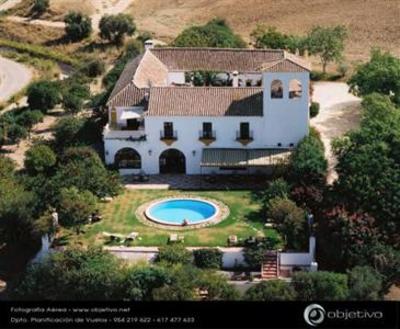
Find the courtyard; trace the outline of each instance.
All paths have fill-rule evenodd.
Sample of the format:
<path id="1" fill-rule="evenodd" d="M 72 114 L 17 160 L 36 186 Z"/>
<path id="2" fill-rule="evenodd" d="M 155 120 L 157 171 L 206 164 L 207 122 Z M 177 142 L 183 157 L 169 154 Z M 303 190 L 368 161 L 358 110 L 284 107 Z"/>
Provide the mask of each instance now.
<path id="1" fill-rule="evenodd" d="M 168 243 L 170 235 L 175 233 L 184 237 L 183 243 L 187 246 L 195 246 L 222 247 L 227 246 L 228 237 L 235 234 L 240 241 L 251 236 L 270 237 L 279 241 L 279 236 L 275 229 L 265 227 L 265 219 L 261 212 L 261 201 L 254 191 L 247 190 L 225 191 L 200 191 L 162 190 L 127 190 L 109 203 L 102 203 L 100 207 L 102 218 L 100 222 L 84 226 L 82 233 L 78 235 L 67 229 L 62 230 L 58 240 L 70 245 L 81 245 L 86 246 L 91 244 L 106 245 L 111 243 L 104 236 L 104 231 L 111 234 L 126 235 L 136 231 L 139 235 L 136 240 L 129 242 L 129 246 L 161 246 Z M 229 208 L 229 215 L 220 223 L 202 228 L 194 229 L 166 230 L 147 225 L 138 219 L 136 213 L 138 207 L 153 200 L 171 197 L 184 197 L 184 196 L 207 198 L 221 202 Z"/>

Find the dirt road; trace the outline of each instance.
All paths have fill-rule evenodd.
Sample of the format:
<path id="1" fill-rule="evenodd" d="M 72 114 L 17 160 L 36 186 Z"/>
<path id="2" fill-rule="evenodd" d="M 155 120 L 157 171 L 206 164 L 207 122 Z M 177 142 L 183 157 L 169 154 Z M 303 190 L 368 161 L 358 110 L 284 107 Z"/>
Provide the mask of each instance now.
<path id="1" fill-rule="evenodd" d="M 328 183 L 331 184 L 338 178 L 334 168 L 336 164 L 336 160 L 331 151 L 331 143 L 334 138 L 342 136 L 349 131 L 355 128 L 359 125 L 360 117 L 360 99 L 349 93 L 347 84 L 339 82 L 316 82 L 314 86 L 313 100 L 320 103 L 320 111 L 319 115 L 311 120 L 311 125 L 317 129 L 321 133 L 321 137 L 325 147 L 326 156 L 328 160 Z"/>
<path id="2" fill-rule="evenodd" d="M 0 57 L 0 102 L 3 102 L 7 100 L 14 94 L 18 92 L 28 84 L 32 78 L 32 72 L 30 69 L 23 65 L 8 59 Z"/>

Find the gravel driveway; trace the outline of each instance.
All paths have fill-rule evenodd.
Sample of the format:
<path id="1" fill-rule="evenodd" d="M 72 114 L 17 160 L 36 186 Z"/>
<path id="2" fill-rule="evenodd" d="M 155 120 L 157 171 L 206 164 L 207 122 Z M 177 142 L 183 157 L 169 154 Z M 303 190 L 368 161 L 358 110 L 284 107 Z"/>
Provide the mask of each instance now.
<path id="1" fill-rule="evenodd" d="M 361 99 L 348 92 L 349 88 L 346 83 L 338 82 L 315 82 L 314 87 L 313 100 L 320 103 L 320 110 L 319 115 L 311 120 L 311 125 L 317 129 L 321 134 L 321 138 L 325 146 L 326 156 L 328 160 L 328 183 L 331 184 L 337 179 L 337 175 L 334 169 L 336 160 L 331 151 L 331 141 L 337 137 L 342 136 L 350 130 L 358 127 L 360 120 L 360 105 Z"/>

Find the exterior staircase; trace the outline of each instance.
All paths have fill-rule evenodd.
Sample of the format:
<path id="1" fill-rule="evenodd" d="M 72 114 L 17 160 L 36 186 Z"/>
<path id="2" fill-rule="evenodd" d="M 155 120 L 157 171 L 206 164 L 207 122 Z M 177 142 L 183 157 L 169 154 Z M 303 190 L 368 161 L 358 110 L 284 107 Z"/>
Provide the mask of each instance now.
<path id="1" fill-rule="evenodd" d="M 265 280 L 275 279 L 279 276 L 278 261 L 278 255 L 276 251 L 268 251 L 265 255 L 261 268 L 261 278 Z"/>

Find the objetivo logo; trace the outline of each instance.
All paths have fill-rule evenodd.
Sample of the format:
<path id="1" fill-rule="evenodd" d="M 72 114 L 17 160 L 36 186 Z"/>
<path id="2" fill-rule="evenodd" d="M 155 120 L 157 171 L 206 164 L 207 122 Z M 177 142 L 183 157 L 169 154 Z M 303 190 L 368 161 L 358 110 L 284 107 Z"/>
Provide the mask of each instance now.
<path id="1" fill-rule="evenodd" d="M 303 315 L 304 315 L 305 322 L 311 326 L 315 327 L 322 323 L 324 321 L 326 312 L 324 308 L 321 305 L 317 304 L 311 304 L 305 308 Z"/>

